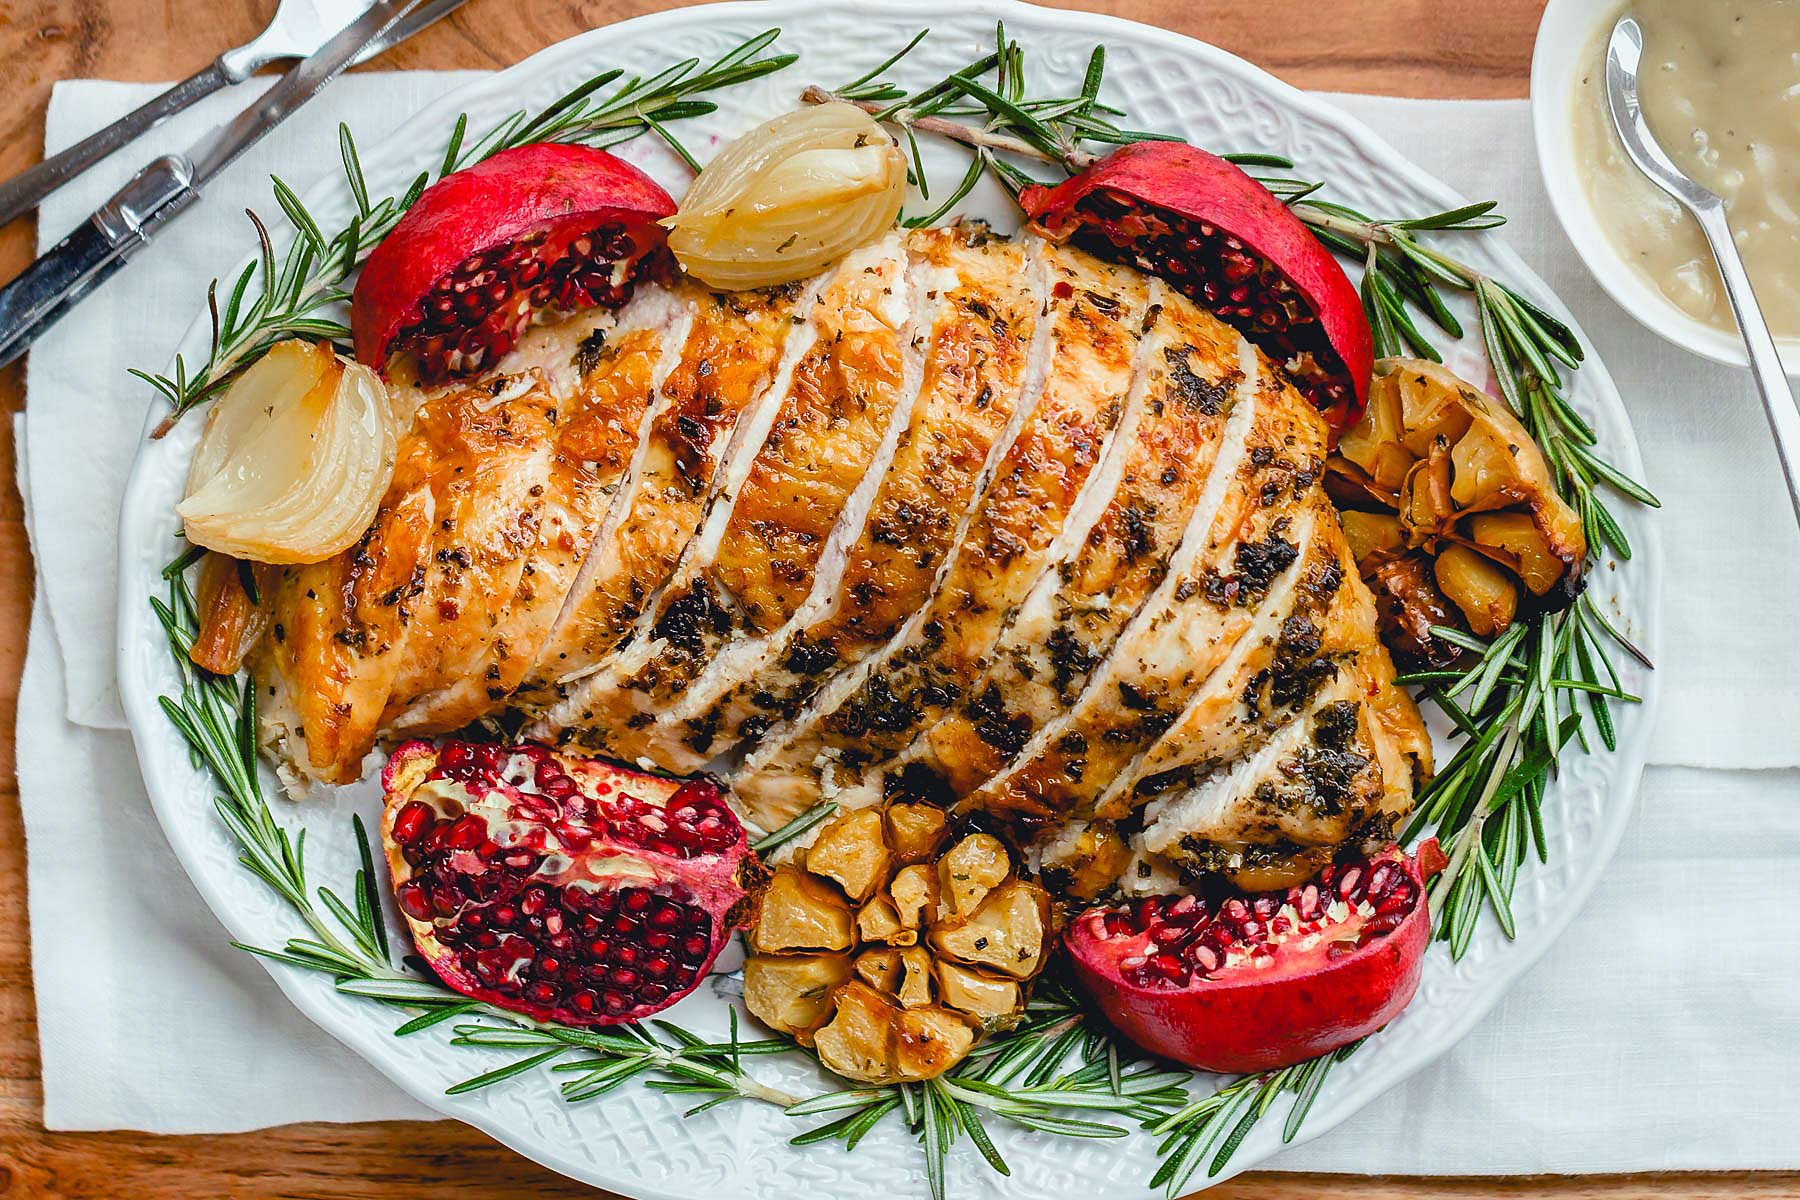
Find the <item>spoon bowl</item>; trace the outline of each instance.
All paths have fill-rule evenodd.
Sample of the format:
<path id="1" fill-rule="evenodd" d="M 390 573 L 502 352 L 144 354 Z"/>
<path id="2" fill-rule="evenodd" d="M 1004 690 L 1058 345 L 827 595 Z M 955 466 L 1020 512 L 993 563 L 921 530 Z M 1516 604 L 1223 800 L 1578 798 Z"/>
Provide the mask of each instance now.
<path id="1" fill-rule="evenodd" d="M 1636 20 L 1627 14 L 1616 21 L 1608 42 L 1606 66 L 1606 96 L 1611 119 L 1629 158 L 1650 180 L 1688 209 L 1699 223 L 1716 260 L 1771 427 L 1797 523 L 1800 519 L 1800 409 L 1786 380 L 1780 357 L 1735 243 L 1722 198 L 1685 174 L 1662 149 L 1644 116 L 1637 86 L 1643 48 L 1643 33 Z"/>

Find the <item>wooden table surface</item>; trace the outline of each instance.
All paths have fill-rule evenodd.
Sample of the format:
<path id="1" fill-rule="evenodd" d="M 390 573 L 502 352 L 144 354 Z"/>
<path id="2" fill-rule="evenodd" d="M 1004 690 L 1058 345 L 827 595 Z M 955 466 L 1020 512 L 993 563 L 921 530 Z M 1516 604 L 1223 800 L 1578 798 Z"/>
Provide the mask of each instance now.
<path id="1" fill-rule="evenodd" d="M 25 848 L 17 794 L 13 732 L 32 592 L 32 567 L 16 485 L 10 420 L 0 426 L 0 717 L 0 998 L 0 1197 L 234 1197 L 481 1197 L 499 1200 L 599 1196 L 511 1154 L 479 1133 L 450 1122 L 292 1126 L 236 1136 L 158 1137 L 135 1133 L 59 1134 L 43 1129 L 25 894 Z M 1076 0 L 1076 5 L 1155 23 L 1214 42 L 1302 86 L 1421 96 L 1504 97 L 1526 96 L 1532 40 L 1543 0 L 1490 0 L 1468 5 L 1441 0 Z M 252 37 L 272 12 L 275 0 L 0 0 L 0 177 L 9 176 L 41 157 L 44 109 L 54 80 L 71 77 L 163 81 L 195 71 L 222 49 Z M 1607 1198 L 1800 1196 L 1800 1175 L 1739 1174 L 1482 1179 L 1346 1178 L 1255 1172 L 1210 1193 L 1224 1200 L 1330 1194 L 1349 1198 L 1550 1196 Z M 500 68 L 587 28 L 672 5 L 652 0 L 472 0 L 460 13 L 377 62 L 378 68 Z M 10 278 L 30 259 L 31 223 L 22 220 L 0 232 L 0 278 Z M 0 404 L 9 416 L 24 405 L 23 370 L 17 365 L 0 370 Z"/>

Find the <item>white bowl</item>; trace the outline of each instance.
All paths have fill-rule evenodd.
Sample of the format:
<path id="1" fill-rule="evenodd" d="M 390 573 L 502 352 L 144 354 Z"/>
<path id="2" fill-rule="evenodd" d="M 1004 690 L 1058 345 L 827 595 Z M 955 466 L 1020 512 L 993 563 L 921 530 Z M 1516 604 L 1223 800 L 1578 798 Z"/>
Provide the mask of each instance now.
<path id="1" fill-rule="evenodd" d="M 1736 330 L 1723 331 L 1694 319 L 1662 295 L 1647 276 L 1628 263 L 1603 226 L 1581 181 L 1573 144 L 1573 86 L 1587 50 L 1603 26 L 1609 26 L 1624 7 L 1620 0 L 1550 0 L 1540 23 L 1533 56 L 1531 76 L 1531 109 L 1539 167 L 1555 213 L 1580 257 L 1608 294 L 1646 328 L 1672 344 L 1727 365 L 1747 366 L 1746 351 Z M 1782 361 L 1788 375 L 1800 375 L 1800 338 L 1777 339 Z"/>

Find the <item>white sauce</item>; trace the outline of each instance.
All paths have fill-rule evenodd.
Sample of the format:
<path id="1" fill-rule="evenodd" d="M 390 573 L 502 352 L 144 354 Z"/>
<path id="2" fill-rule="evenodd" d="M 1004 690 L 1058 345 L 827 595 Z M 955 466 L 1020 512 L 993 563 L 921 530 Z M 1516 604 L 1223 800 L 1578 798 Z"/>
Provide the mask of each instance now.
<path id="1" fill-rule="evenodd" d="M 1646 44 L 1640 76 L 1641 97 L 1651 130 L 1678 166 L 1724 199 L 1738 245 L 1769 323 L 1776 336 L 1800 337 L 1800 0 L 1635 0 L 1626 8 L 1642 25 Z M 1583 55 L 1586 68 L 1576 79 L 1574 117 L 1576 159 L 1596 214 L 1621 252 L 1661 293 L 1687 314 L 1722 330 L 1735 328 L 1716 268 L 1696 223 L 1678 204 L 1643 177 L 1625 155 L 1607 113 L 1604 85 L 1605 47 L 1614 19 L 1608 19 Z"/>

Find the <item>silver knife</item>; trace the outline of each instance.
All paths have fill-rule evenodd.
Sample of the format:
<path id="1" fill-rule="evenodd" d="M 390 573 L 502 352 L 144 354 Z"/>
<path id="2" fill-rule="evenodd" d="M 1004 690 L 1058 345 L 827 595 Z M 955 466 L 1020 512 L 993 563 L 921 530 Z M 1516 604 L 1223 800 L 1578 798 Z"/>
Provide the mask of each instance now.
<path id="1" fill-rule="evenodd" d="M 257 101 L 181 154 L 165 156 L 148 165 L 87 220 L 0 290 L 0 365 L 14 361 L 42 334 L 97 286 L 122 268 L 129 257 L 149 241 L 150 233 L 198 199 L 200 188 L 338 75 L 362 49 L 400 21 L 421 0 L 379 0 L 366 13 L 330 39 L 316 53 L 294 65 Z"/>

